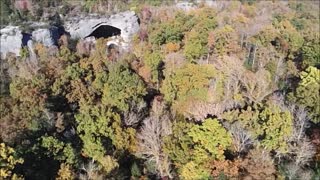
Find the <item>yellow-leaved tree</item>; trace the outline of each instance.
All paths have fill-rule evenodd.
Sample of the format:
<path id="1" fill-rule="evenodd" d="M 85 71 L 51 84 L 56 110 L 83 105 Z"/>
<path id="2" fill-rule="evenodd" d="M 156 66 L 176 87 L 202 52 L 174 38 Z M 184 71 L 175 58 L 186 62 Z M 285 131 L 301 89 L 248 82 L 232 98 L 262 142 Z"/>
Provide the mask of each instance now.
<path id="1" fill-rule="evenodd" d="M 3 143 L 1 143 L 0 146 L 0 179 L 20 179 L 20 177 L 16 174 L 12 172 L 16 165 L 17 164 L 21 164 L 23 163 L 23 159 L 21 158 L 17 158 L 16 155 L 15 150 L 12 148 Z"/>

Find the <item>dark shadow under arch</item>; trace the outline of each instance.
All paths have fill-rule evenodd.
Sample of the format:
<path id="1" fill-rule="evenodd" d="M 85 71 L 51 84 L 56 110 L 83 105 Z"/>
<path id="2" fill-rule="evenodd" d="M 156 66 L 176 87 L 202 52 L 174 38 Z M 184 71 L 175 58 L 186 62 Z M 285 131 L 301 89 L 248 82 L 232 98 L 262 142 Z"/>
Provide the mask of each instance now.
<path id="1" fill-rule="evenodd" d="M 114 36 L 120 35 L 121 34 L 121 30 L 120 29 L 113 26 L 107 25 L 101 25 L 98 27 L 92 32 L 87 36 L 86 37 L 94 36 L 96 39 L 101 38 L 108 38 Z"/>
<path id="2" fill-rule="evenodd" d="M 32 38 L 32 34 L 28 33 L 22 32 L 22 47 L 28 46 L 27 45 L 28 41 L 32 39 L 31 36 Z"/>

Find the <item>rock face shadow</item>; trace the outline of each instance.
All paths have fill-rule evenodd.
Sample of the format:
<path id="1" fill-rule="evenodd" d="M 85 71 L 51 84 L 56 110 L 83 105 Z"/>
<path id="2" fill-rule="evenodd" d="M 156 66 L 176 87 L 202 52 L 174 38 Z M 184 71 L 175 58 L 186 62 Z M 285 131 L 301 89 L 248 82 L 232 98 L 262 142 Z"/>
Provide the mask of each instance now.
<path id="1" fill-rule="evenodd" d="M 103 38 L 109 38 L 109 37 L 121 35 L 121 31 L 120 29 L 113 26 L 107 25 L 100 25 L 102 24 L 96 26 L 98 27 L 87 36 L 86 35 L 86 39 L 87 37 L 91 37 L 92 36 L 96 38 L 94 39 Z"/>
<path id="2" fill-rule="evenodd" d="M 26 33 L 22 32 L 22 47 L 28 46 L 27 45 L 29 40 L 32 40 L 32 34 L 28 33 Z"/>

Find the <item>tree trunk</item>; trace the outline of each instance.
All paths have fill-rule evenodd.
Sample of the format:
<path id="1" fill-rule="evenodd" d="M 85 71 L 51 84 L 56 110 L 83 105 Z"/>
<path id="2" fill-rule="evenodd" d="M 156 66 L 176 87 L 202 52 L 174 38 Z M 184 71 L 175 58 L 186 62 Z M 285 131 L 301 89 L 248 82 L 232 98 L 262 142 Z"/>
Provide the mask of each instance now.
<path id="1" fill-rule="evenodd" d="M 254 68 L 255 59 L 256 49 L 257 51 L 257 46 L 255 44 L 254 46 L 254 51 L 253 56 L 252 69 Z"/>

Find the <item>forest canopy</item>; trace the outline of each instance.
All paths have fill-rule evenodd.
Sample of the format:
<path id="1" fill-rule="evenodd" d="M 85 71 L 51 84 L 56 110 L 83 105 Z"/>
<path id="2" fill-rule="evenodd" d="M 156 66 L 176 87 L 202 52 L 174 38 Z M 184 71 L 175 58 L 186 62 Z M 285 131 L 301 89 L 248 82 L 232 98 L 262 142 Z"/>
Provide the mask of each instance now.
<path id="1" fill-rule="evenodd" d="M 62 35 L 57 48 L 49 48 L 41 44 L 34 44 L 35 58 L 24 48 L 19 56 L 9 55 L 1 59 L 0 94 L 0 179 L 55 179 L 59 180 L 80 179 L 94 180 L 99 179 L 180 179 L 185 180 L 220 179 L 298 179 L 315 180 L 320 178 L 320 16 L 319 1 L 265 1 L 251 0 L 229 1 L 214 1 L 214 5 L 199 1 L 192 1 L 195 8 L 187 10 L 178 8 L 175 1 L 145 0 L 140 1 L 134 0 L 105 1 L 99 0 L 78 2 L 40 0 L 32 2 L 34 7 L 19 7 L 15 1 L 3 0 L 1 4 L 1 25 L 14 24 L 29 20 L 41 21 L 43 13 L 51 8 L 59 14 L 68 15 L 80 11 L 101 14 L 133 9 L 139 17 L 140 29 L 129 45 L 129 51 L 120 51 L 106 46 L 110 38 L 97 38 L 92 49 L 85 49 L 84 40 L 71 40 L 67 34 Z"/>

